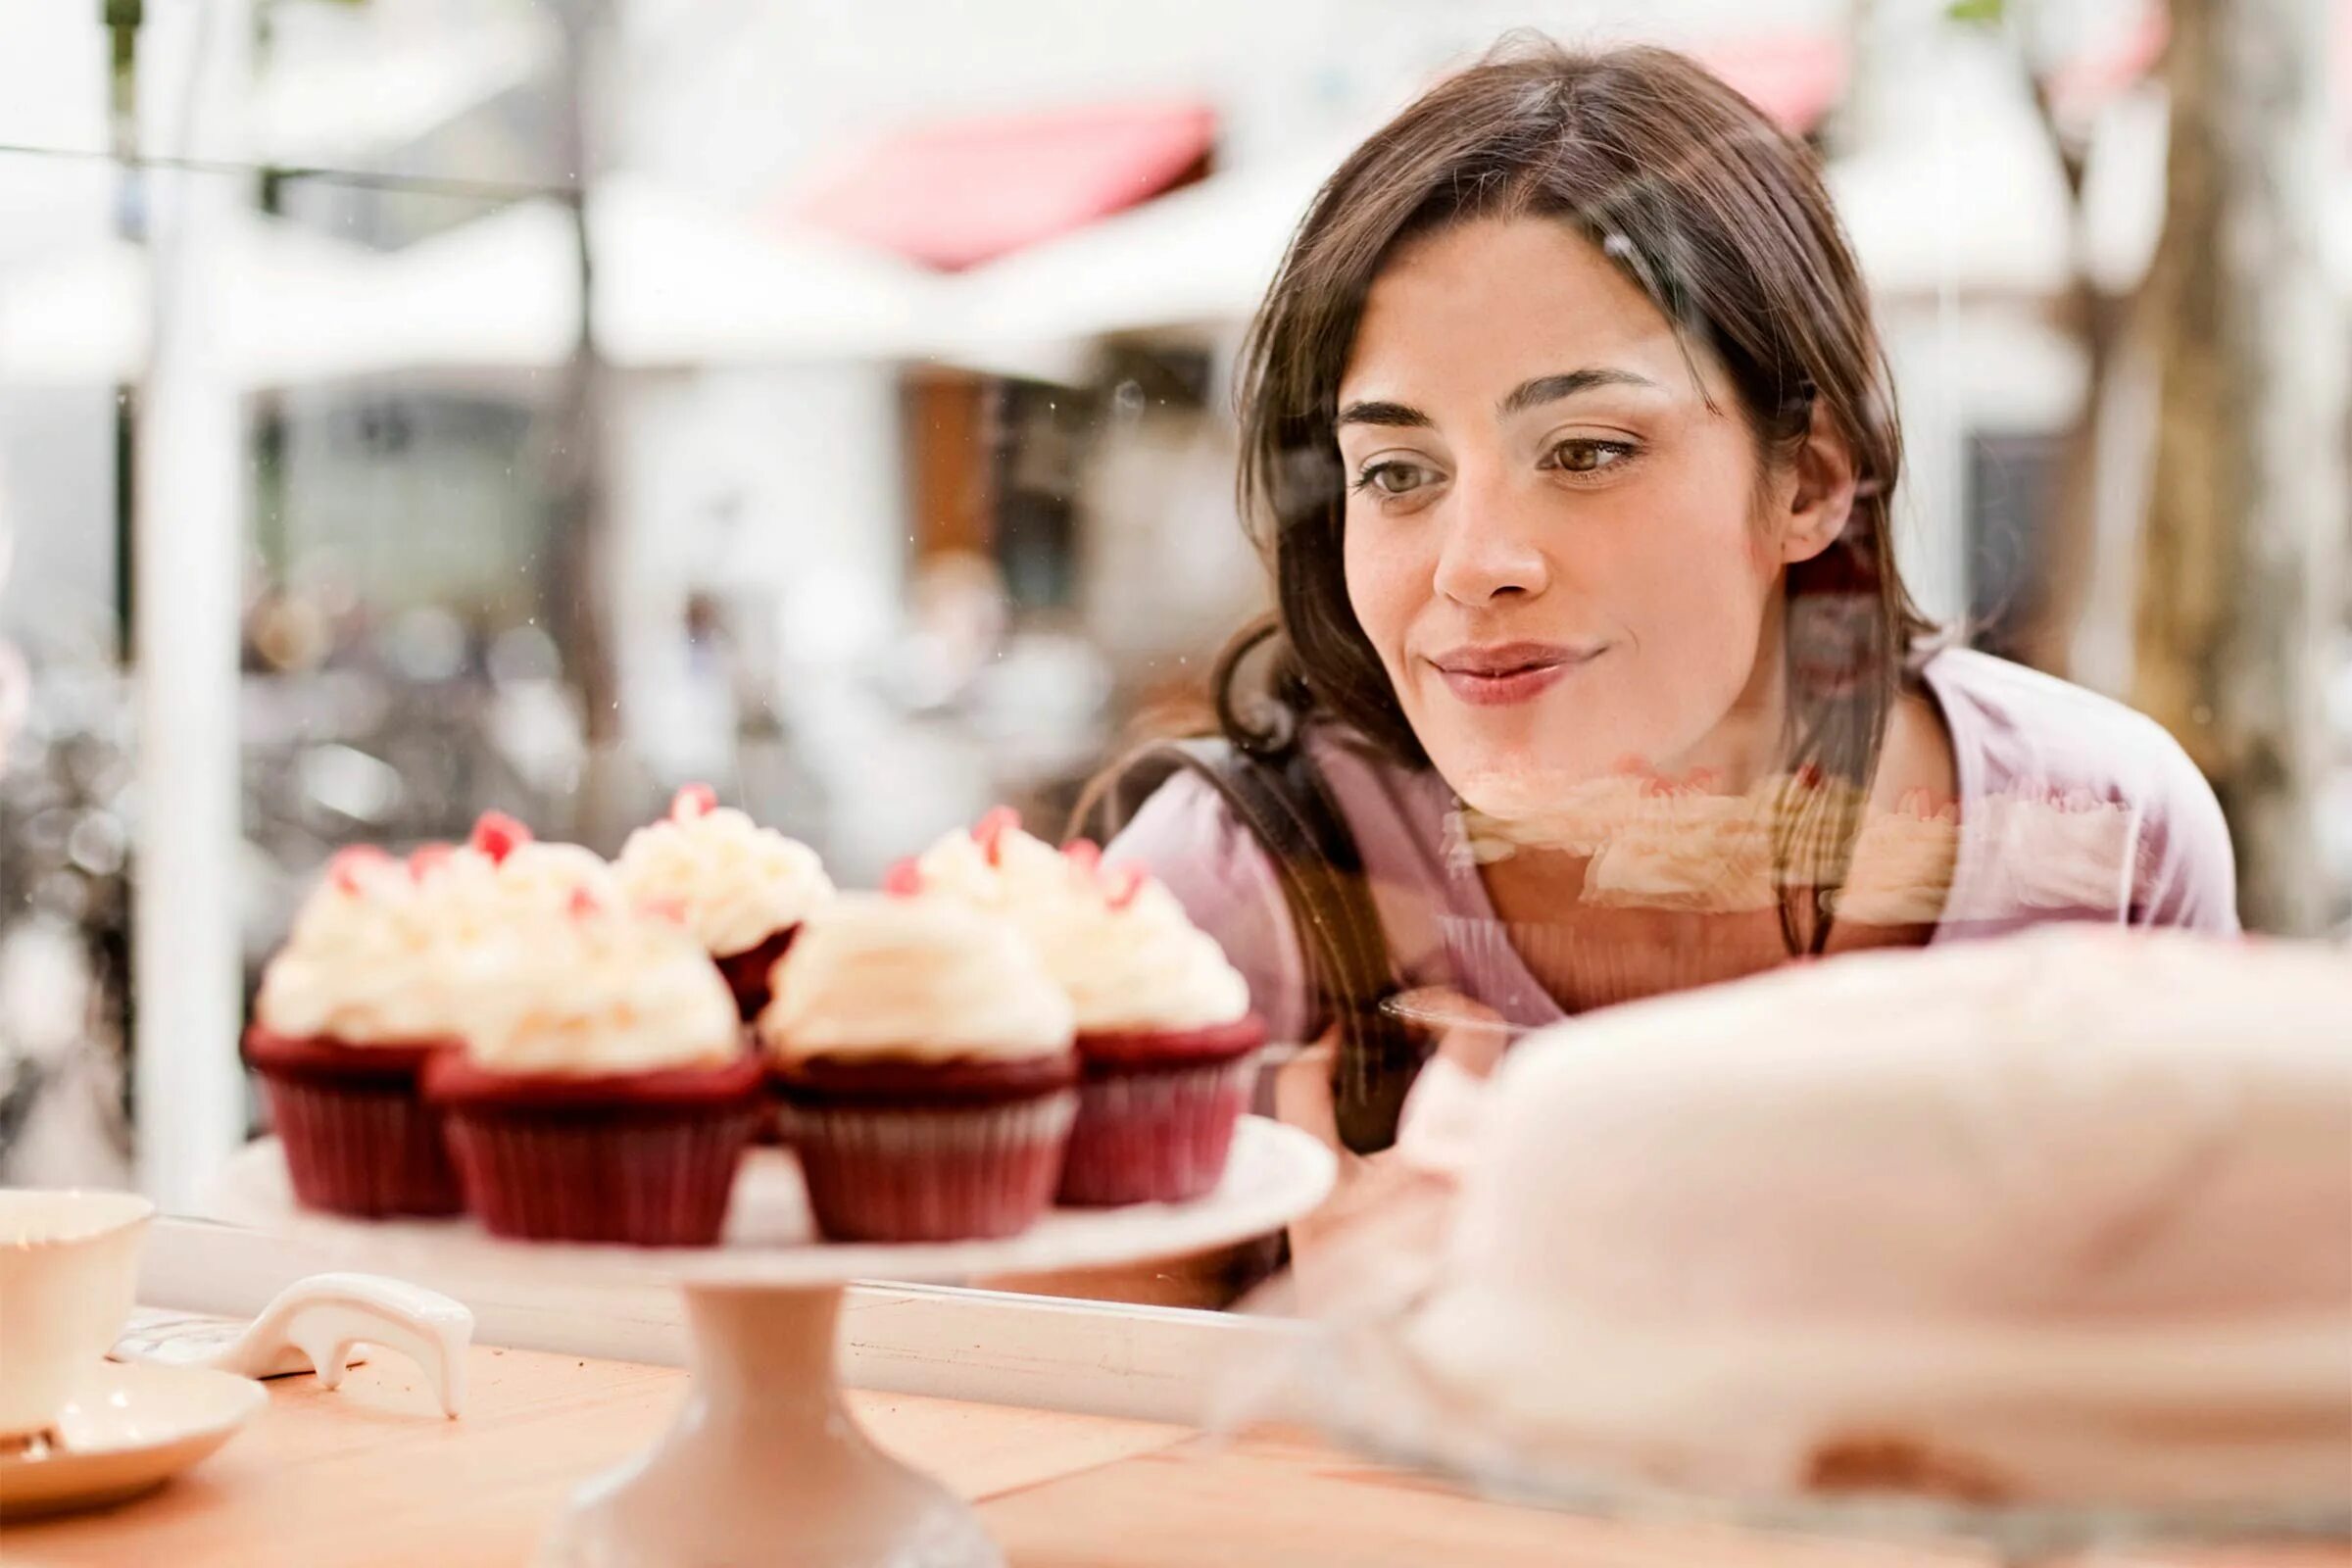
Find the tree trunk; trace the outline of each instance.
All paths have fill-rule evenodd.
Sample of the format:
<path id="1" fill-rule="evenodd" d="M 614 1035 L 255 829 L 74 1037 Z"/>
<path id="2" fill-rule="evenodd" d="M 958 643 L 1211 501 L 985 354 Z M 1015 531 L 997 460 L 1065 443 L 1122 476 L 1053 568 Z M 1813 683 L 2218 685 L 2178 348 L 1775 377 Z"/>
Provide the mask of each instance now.
<path id="1" fill-rule="evenodd" d="M 2339 573 L 2347 542 L 2345 323 L 2322 268 L 2318 224 L 2324 199 L 2326 14 L 2322 0 L 2173 0 L 2167 74 L 2171 109 L 2166 226 L 2147 284 L 2159 380 L 2156 454 L 2137 604 L 2134 702 L 2175 733 L 2216 785 L 2237 847 L 2241 911 L 2250 928 L 2301 934 L 2325 928 L 2335 897 L 2319 873 L 2318 809 L 2328 752 L 2323 694 L 2331 638 L 2346 611 Z"/>

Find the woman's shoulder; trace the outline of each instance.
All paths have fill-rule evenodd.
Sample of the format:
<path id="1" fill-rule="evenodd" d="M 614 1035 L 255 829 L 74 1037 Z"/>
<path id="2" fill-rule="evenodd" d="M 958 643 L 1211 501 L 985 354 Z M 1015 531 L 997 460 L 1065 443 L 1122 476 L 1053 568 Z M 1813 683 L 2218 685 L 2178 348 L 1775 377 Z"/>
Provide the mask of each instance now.
<path id="1" fill-rule="evenodd" d="M 1953 732 L 1955 747 L 1971 746 L 2005 778 L 2083 789 L 2104 798 L 2151 804 L 2181 792 L 2210 799 L 2211 791 L 2180 744 L 2158 722 L 2122 702 L 2039 670 L 1977 650 L 1954 648 L 1937 653 L 1925 666 L 1926 679 Z"/>
<path id="2" fill-rule="evenodd" d="M 1402 860 L 1434 859 L 1442 851 L 1449 793 L 1432 771 L 1398 762 L 1350 731 L 1327 723 L 1310 729 L 1300 742 L 1310 767 L 1305 771 L 1367 865 L 1376 875 Z M 1116 847 L 1137 855 L 1149 848 L 1162 856 L 1188 855 L 1221 864 L 1264 859 L 1262 847 L 1200 766 L 1178 766 L 1152 792 L 1114 842 Z M 1248 765 L 1219 744 L 1197 754 L 1210 768 Z M 1299 786 L 1278 775 L 1275 788 L 1286 798 L 1296 798 Z"/>
<path id="3" fill-rule="evenodd" d="M 1950 731 L 1966 808 L 2021 804 L 2039 812 L 2048 804 L 2105 807 L 2132 825 L 2132 866 L 2124 882 L 2125 917 L 2134 924 L 2189 925 L 2216 930 L 2235 930 L 2234 858 L 2226 822 L 2212 787 L 2183 748 L 2162 725 L 2127 705 L 2065 680 L 1979 651 L 1954 648 L 1937 653 L 1923 671 Z"/>

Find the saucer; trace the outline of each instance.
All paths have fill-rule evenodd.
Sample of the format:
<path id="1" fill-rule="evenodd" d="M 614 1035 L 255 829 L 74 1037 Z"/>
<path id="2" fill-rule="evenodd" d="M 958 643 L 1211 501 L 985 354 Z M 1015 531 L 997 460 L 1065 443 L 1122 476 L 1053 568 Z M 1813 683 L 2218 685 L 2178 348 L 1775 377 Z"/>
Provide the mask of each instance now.
<path id="1" fill-rule="evenodd" d="M 44 1452 L 0 1452 L 0 1518 L 12 1522 L 38 1515 L 94 1507 L 125 1500 L 153 1489 L 213 1452 L 238 1431 L 268 1399 L 261 1384 L 209 1369 L 154 1364 L 122 1364 L 100 1361 L 80 1375 L 55 1422 L 56 1441 Z"/>

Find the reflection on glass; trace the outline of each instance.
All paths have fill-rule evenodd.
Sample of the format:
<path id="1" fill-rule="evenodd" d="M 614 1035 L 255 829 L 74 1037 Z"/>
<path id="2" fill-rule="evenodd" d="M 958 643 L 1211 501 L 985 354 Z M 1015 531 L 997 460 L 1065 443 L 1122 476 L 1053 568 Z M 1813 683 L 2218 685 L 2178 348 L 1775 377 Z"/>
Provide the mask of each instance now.
<path id="1" fill-rule="evenodd" d="M 95 161 L 112 38 L 81 15 L 0 62 L 0 95 L 53 130 L 1 158 L 0 437 L 0 1177 L 108 1183 L 133 1175 L 128 1079 L 185 1028 L 233 1091 L 229 1019 L 142 1023 L 128 985 L 137 857 L 193 819 L 133 780 L 137 680 L 211 669 L 236 750 L 236 835 L 195 922 L 238 957 L 237 999 L 284 1037 L 436 1040 L 470 1027 L 436 992 L 493 916 L 403 903 L 490 854 L 562 920 L 572 897 L 670 910 L 755 1029 L 817 889 L 931 885 L 1018 925 L 1070 1012 L 1068 1048 L 1264 1026 L 1268 1051 L 1200 1045 L 1203 1101 L 1282 1115 L 1373 1158 L 1387 1150 L 1426 1062 L 1482 1058 L 1469 1018 L 1511 1039 L 1622 1004 L 1871 948 L 1937 946 L 2055 921 L 2234 929 L 2244 857 L 2249 906 L 2340 919 L 2352 847 L 2346 703 L 2322 734 L 2315 692 L 2346 668 L 2338 615 L 2298 645 L 2304 668 L 2215 673 L 2275 620 L 2231 602 L 2169 642 L 2132 595 L 2200 606 L 2230 572 L 2143 543 L 2229 420 L 2172 416 L 2154 468 L 2123 426 L 2154 393 L 2114 330 L 2158 222 L 2157 70 L 2132 30 L 2081 20 L 2082 51 L 1922 12 L 1779 52 L 1733 31 L 1678 55 L 1566 55 L 1438 14 L 1344 42 L 1275 6 L 1067 35 L 1038 58 L 949 6 L 913 8 L 936 47 L 878 75 L 869 28 L 844 42 L 755 20 L 734 35 L 583 37 L 532 23 L 281 5 L 249 46 L 253 133 L 219 167 L 177 169 L 162 124 L 123 123 L 125 162 Z M 128 646 L 175 520 L 227 514 L 219 661 Z M 156 480 L 156 347 L 182 341 L 189 314 L 225 326 L 212 398 L 237 451 Z M 1067 1289 L 1222 1301 L 1276 1261 L 1265 1249 Z M 423 84 L 417 123 L 335 91 L 397 45 Z M 172 315 L 179 210 L 191 198 L 222 244 Z M 2140 620 L 2164 718 L 2195 751 L 2124 711 Z M 302 1001 L 303 966 L 335 950 L 368 986 Z M 454 850 L 493 811 L 540 837 Z M 896 964 L 920 941 L 885 915 L 864 939 Z M 2215 719 L 2219 691 L 2285 692 L 2293 726 L 2248 698 Z M 1056 844 L 1080 802 L 1107 805 L 1073 856 Z M 1200 742 L 1191 764 L 1129 751 L 1164 734 Z M 782 86 L 751 111 L 721 87 L 742 72 Z M 172 74 L 187 44 L 147 36 L 141 71 Z M 1214 102 L 1128 104 L 1146 77 Z M 2248 839 L 2272 761 L 2293 786 Z M 2205 319 L 2164 273 L 2167 330 Z M 581 997 L 583 1036 L 633 1001 Z M 2340 483 L 2281 510 L 2339 516 Z M 968 831 L 1006 807 L 1039 836 Z M 2286 365 L 2224 400 L 2250 411 Z M 2074 687 L 1992 657 L 2069 665 Z M 256 1088 L 250 1132 L 284 1123 Z"/>

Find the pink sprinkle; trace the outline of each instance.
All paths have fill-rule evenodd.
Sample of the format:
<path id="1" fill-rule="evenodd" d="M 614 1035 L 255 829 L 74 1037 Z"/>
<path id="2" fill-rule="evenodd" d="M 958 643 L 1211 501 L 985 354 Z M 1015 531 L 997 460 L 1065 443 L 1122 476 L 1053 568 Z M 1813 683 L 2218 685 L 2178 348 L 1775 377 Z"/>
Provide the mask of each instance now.
<path id="1" fill-rule="evenodd" d="M 670 814 L 673 820 L 688 821 L 709 814 L 716 808 L 718 802 L 716 794 L 711 786 L 702 783 L 693 783 L 681 787 L 673 798 Z"/>
<path id="2" fill-rule="evenodd" d="M 1061 854 L 1083 874 L 1091 877 L 1096 874 L 1101 864 L 1102 853 L 1101 847 L 1089 839 L 1080 838 L 1063 847 Z"/>
<path id="3" fill-rule="evenodd" d="M 1105 899 L 1110 908 L 1122 911 L 1133 903 L 1150 879 L 1148 871 L 1142 866 L 1132 863 L 1123 863 L 1108 868 L 1105 874 Z"/>
<path id="4" fill-rule="evenodd" d="M 889 868 L 882 881 L 882 891 L 895 897 L 912 897 L 920 894 L 923 889 L 922 872 L 913 858 L 902 858 Z"/>
<path id="5" fill-rule="evenodd" d="M 991 866 L 1001 863 L 1001 847 L 1004 835 L 1020 828 L 1020 817 L 1017 810 L 1009 807 L 998 807 L 986 813 L 972 829 L 971 836 L 982 849 Z"/>
<path id="6" fill-rule="evenodd" d="M 435 842 L 422 845 L 411 853 L 408 861 L 409 872 L 415 881 L 421 882 L 437 872 L 450 861 L 455 853 L 453 845 Z"/>
<path id="7" fill-rule="evenodd" d="M 487 811 L 477 820 L 469 839 L 469 846 L 496 863 L 502 863 L 517 847 L 533 842 L 534 835 L 527 826 L 514 818 L 499 811 Z"/>
<path id="8" fill-rule="evenodd" d="M 637 906 L 640 912 L 650 917 L 683 926 L 688 918 L 684 901 L 673 898 L 640 900 Z M 575 897 L 588 891 L 583 887 L 575 890 Z"/>
<path id="9" fill-rule="evenodd" d="M 572 888 L 567 905 L 567 911 L 575 919 L 591 917 L 603 913 L 603 906 L 593 891 L 584 884 Z"/>
<path id="10" fill-rule="evenodd" d="M 379 866 L 393 864 L 393 858 L 380 848 L 369 845 L 353 845 L 337 851 L 328 862 L 327 876 L 341 892 L 356 895 L 362 891 L 362 880 L 366 873 Z"/>

